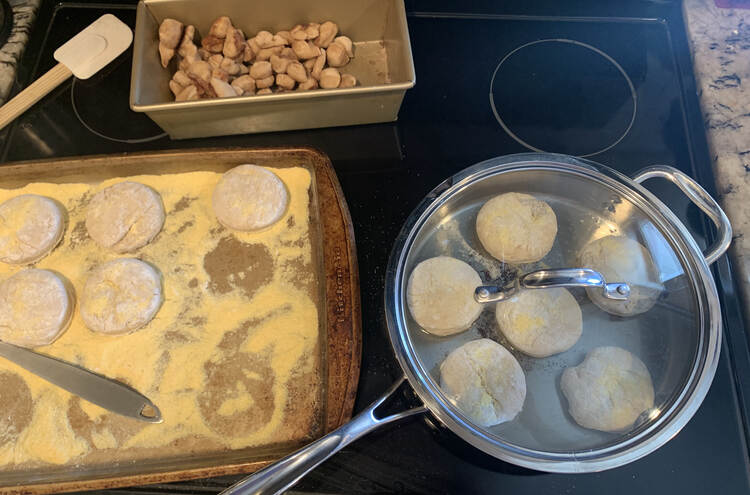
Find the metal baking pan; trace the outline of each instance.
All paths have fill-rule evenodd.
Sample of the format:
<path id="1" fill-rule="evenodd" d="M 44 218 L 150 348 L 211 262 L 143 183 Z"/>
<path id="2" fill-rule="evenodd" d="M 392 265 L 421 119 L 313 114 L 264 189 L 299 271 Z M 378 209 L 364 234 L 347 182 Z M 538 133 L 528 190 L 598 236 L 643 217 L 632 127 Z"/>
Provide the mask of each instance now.
<path id="1" fill-rule="evenodd" d="M 145 113 L 175 139 L 386 122 L 396 120 L 405 91 L 415 85 L 415 75 L 403 0 L 320 0 L 313 2 L 298 0 L 283 1 L 261 0 L 250 3 L 243 0 L 140 0 L 137 13 L 130 97 L 131 110 Z M 355 56 L 345 69 L 359 80 L 359 86 L 348 88 L 175 102 L 167 85 L 173 72 L 161 67 L 158 52 L 158 26 L 164 18 L 175 18 L 186 24 L 193 24 L 201 35 L 207 33 L 213 20 L 222 15 L 229 16 L 234 24 L 248 34 L 265 29 L 274 32 L 302 23 L 332 20 L 339 25 L 340 31 L 355 41 Z"/>
<path id="2" fill-rule="evenodd" d="M 99 450 L 96 457 L 79 458 L 63 465 L 45 464 L 0 466 L 0 495 L 19 494 L 41 495 L 47 493 L 99 489 L 174 481 L 254 471 L 280 458 L 309 440 L 338 427 L 350 418 L 356 393 L 361 351 L 361 332 L 358 273 L 353 232 L 347 206 L 329 159 L 325 154 L 308 148 L 219 149 L 180 150 L 119 155 L 106 155 L 11 163 L 0 168 L 0 184 L 5 189 L 20 188 L 32 183 L 78 183 L 97 184 L 108 179 L 202 171 L 221 173 L 241 163 L 251 163 L 274 168 L 303 167 L 313 176 L 310 192 L 310 232 L 319 298 L 321 365 L 320 369 L 321 409 L 311 435 L 304 431 L 294 432 L 298 440 L 273 442 L 253 447 L 216 449 L 206 442 L 176 449 L 172 446 L 149 448 L 129 453 L 124 449 Z M 22 369 L 17 371 L 22 376 L 26 376 Z"/>

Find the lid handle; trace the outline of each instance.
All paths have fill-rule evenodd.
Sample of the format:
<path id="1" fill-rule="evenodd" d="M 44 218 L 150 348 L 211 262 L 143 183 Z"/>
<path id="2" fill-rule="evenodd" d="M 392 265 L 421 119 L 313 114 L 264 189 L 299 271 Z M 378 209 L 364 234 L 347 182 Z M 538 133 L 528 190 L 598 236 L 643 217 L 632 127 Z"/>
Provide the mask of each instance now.
<path id="1" fill-rule="evenodd" d="M 604 297 L 615 300 L 626 300 L 630 294 L 630 288 L 627 283 L 607 283 L 602 274 L 594 270 L 585 268 L 564 268 L 562 269 L 548 269 L 531 272 L 503 286 L 485 285 L 476 288 L 474 295 L 475 300 L 480 303 L 496 302 L 505 300 L 516 294 L 521 287 L 528 289 L 540 289 L 562 287 L 602 288 Z"/>
<path id="2" fill-rule="evenodd" d="M 697 206 L 710 218 L 717 228 L 717 240 L 703 252 L 706 262 L 710 265 L 726 252 L 732 241 L 732 230 L 731 225 L 726 215 L 719 205 L 704 188 L 693 179 L 682 172 L 672 167 L 664 165 L 655 165 L 643 169 L 635 174 L 632 178 L 635 182 L 640 184 L 646 180 L 657 177 L 666 179 L 674 184 Z"/>

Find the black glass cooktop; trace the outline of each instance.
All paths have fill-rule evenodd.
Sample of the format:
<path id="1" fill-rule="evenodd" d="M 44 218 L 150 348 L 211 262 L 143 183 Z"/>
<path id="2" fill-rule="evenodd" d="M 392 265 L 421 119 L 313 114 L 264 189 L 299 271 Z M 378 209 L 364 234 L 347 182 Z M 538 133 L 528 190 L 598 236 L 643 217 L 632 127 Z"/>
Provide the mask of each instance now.
<path id="1" fill-rule="evenodd" d="M 400 373 L 386 336 L 383 302 L 384 269 L 392 243 L 408 213 L 434 185 L 469 165 L 496 155 L 541 150 L 584 156 L 628 174 L 654 163 L 671 164 L 692 175 L 715 194 L 679 3 L 663 2 L 628 2 L 616 7 L 595 2 L 544 2 L 530 6 L 520 2 L 477 2 L 471 12 L 455 13 L 459 4 L 407 1 L 417 83 L 406 95 L 397 123 L 171 142 L 146 116 L 129 112 L 128 101 L 131 55 L 127 52 L 91 80 L 64 84 L 21 117 L 0 136 L 3 161 L 187 147 L 297 145 L 315 146 L 328 154 L 334 163 L 353 217 L 359 257 L 364 328 L 362 370 L 356 411 L 378 397 Z M 363 438 L 321 466 L 295 488 L 300 491 L 330 493 L 646 493 L 706 493 L 719 486 L 723 493 L 749 493 L 745 400 L 750 372 L 745 333 L 727 257 L 715 265 L 725 317 L 723 355 L 712 387 L 697 415 L 671 442 L 648 457 L 613 471 L 584 475 L 550 475 L 516 467 L 476 451 L 427 417 L 411 419 Z M 54 66 L 53 50 L 106 11 L 134 25 L 134 5 L 70 4 L 45 2 L 19 75 L 26 82 Z M 669 184 L 648 184 L 683 220 L 703 245 L 712 235 L 699 211 Z M 126 490 L 134 492 L 216 492 L 238 478 L 228 477 Z"/>

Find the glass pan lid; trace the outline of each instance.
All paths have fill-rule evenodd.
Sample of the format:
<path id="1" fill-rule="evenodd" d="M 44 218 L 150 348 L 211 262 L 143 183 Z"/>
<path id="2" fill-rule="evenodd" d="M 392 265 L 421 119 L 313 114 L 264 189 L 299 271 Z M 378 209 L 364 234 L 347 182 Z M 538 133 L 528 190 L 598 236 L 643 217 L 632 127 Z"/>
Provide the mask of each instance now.
<path id="1" fill-rule="evenodd" d="M 423 213 L 405 247 L 400 314 L 404 322 L 401 338 L 408 354 L 413 355 L 410 364 L 433 397 L 425 401 L 432 411 L 444 422 L 466 424 L 472 430 L 473 444 L 503 458 L 503 452 L 516 452 L 525 458 L 560 461 L 606 458 L 648 438 L 673 419 L 695 387 L 706 353 L 707 331 L 703 285 L 697 278 L 694 263 L 680 239 L 665 229 L 666 223 L 625 186 L 591 179 L 598 173 L 576 172 L 574 165 L 534 164 L 505 168 L 502 173 L 488 174 L 456 190 L 434 210 Z M 568 291 L 581 311 L 581 336 L 567 350 L 537 358 L 508 338 L 508 321 L 523 333 L 523 321 L 529 322 L 544 312 L 529 311 L 507 321 L 502 330 L 495 309 L 509 300 L 484 305 L 480 314 L 467 330 L 440 337 L 426 331 L 414 319 L 406 293 L 408 279 L 419 263 L 443 255 L 469 264 L 480 276 L 482 284 L 506 283 L 519 275 L 546 268 L 598 268 L 605 275 L 626 275 L 624 280 L 607 280 L 607 282 L 629 282 L 634 297 L 628 302 L 631 312 L 609 305 L 583 288 L 569 288 Z M 511 420 L 488 426 L 463 402 L 462 392 L 448 389 L 440 367 L 450 353 L 467 343 L 485 338 L 500 344 L 516 358 L 525 378 L 526 394 L 521 411 Z M 477 213 L 489 200 L 504 193 L 522 193 L 543 201 L 553 210 L 558 229 L 549 252 L 536 262 L 503 263 L 488 252 L 477 234 Z M 562 378 L 568 368 L 579 367 L 589 354 L 593 362 L 577 371 L 578 381 Z M 644 380 L 637 364 L 633 364 L 632 357 L 646 368 L 648 378 Z M 643 259 L 651 265 L 651 275 L 645 279 Z M 522 289 L 520 291 L 545 291 L 550 289 Z M 480 383 L 488 390 L 493 384 Z"/>

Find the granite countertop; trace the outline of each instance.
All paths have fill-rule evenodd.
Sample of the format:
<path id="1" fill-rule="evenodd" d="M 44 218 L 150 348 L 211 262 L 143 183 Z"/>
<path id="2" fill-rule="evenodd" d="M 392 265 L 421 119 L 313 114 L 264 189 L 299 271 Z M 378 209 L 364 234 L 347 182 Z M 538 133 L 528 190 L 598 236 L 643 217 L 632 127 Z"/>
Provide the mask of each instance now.
<path id="1" fill-rule="evenodd" d="M 25 49 L 41 0 L 9 0 L 13 13 L 13 26 L 7 41 L 0 50 L 0 103 L 4 103 L 12 89 L 16 76 L 16 67 Z"/>
<path id="2" fill-rule="evenodd" d="M 684 0 L 684 13 L 691 46 L 695 74 L 719 196 L 719 200 L 733 226 L 733 242 L 729 252 L 733 260 L 734 274 L 740 285 L 746 317 L 750 315 L 750 9 L 718 8 L 712 0 Z"/>

